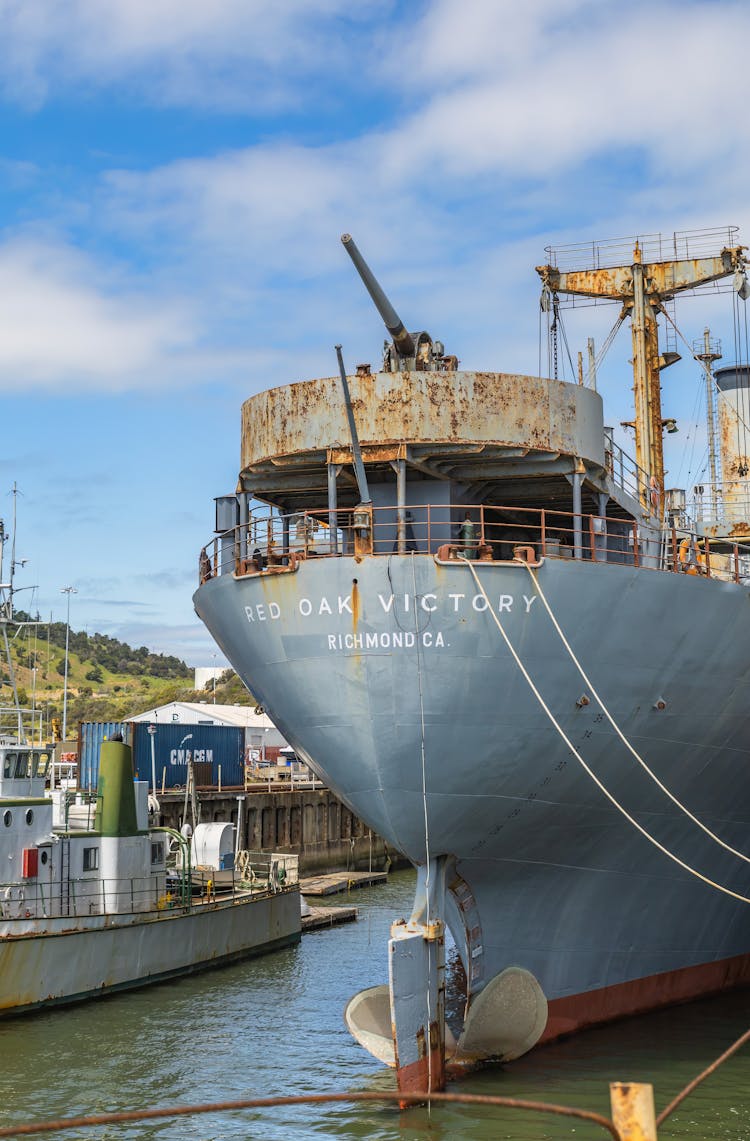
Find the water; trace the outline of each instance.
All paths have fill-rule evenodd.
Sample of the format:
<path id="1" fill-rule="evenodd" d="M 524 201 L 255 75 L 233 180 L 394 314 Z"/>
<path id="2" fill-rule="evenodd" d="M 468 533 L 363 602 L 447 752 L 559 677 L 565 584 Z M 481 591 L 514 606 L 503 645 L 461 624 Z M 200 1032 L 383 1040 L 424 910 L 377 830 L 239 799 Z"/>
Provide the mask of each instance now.
<path id="1" fill-rule="evenodd" d="M 350 1037 L 341 1017 L 346 1000 L 358 990 L 387 980 L 386 940 L 391 920 L 409 913 L 414 875 L 394 873 L 386 885 L 351 893 L 360 910 L 359 922 L 304 936 L 300 945 L 244 964 L 66 1010 L 0 1023 L 0 1119 L 3 1125 L 82 1114 L 263 1096 L 395 1088 L 394 1073 L 380 1067 Z M 635 1019 L 542 1049 L 508 1066 L 488 1068 L 449 1087 L 453 1090 L 557 1102 L 609 1114 L 608 1083 L 613 1080 L 652 1081 L 658 1111 L 692 1078 L 750 1026 L 750 992 L 746 991 Z M 400 1113 L 391 1105 L 338 1105 L 238 1111 L 145 1123 L 72 1130 L 57 1137 L 125 1141 L 245 1141 L 252 1138 L 275 1141 L 330 1137 L 374 1141 L 501 1141 L 505 1138 L 582 1141 L 610 1136 L 599 1127 L 579 1121 L 517 1111 L 458 1105 Z M 750 1047 L 745 1048 L 695 1092 L 662 1127 L 658 1137 L 750 1141 Z"/>

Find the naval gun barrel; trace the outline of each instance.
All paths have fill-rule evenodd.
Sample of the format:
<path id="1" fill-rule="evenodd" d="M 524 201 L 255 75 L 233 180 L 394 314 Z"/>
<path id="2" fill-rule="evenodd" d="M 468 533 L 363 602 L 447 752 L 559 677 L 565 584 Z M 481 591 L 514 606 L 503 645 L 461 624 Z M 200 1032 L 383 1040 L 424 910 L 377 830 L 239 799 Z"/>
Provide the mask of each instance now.
<path id="1" fill-rule="evenodd" d="M 350 235 L 343 233 L 341 240 L 382 318 L 400 357 L 410 358 L 415 356 L 415 344 L 411 336 L 383 291 Z"/>

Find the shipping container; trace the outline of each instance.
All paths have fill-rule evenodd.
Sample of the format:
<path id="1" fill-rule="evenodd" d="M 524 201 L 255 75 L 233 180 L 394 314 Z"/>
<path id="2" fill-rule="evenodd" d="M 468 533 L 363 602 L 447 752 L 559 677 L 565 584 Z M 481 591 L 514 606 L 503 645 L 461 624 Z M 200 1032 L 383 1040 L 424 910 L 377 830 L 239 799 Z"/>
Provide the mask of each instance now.
<path id="1" fill-rule="evenodd" d="M 152 781 L 152 746 L 157 791 L 163 786 L 167 789 L 184 788 L 187 782 L 188 762 L 193 761 L 196 787 L 214 786 L 218 784 L 220 768 L 222 787 L 242 786 L 244 782 L 243 756 L 244 732 L 240 727 L 193 724 L 132 722 L 128 724 L 133 750 L 135 772 L 140 780 Z"/>
<path id="2" fill-rule="evenodd" d="M 79 788 L 96 790 L 98 777 L 100 748 L 103 740 L 111 740 L 114 735 L 121 734 L 125 743 L 130 743 L 130 727 L 127 723 L 117 722 L 81 722 L 79 730 L 78 752 L 79 760 Z"/>

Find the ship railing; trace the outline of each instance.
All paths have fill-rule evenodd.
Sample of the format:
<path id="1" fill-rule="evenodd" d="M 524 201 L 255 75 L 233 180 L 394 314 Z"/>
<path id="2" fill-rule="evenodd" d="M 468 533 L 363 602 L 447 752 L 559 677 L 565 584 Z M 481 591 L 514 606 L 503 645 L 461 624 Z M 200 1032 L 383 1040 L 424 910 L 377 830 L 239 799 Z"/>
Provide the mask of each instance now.
<path id="1" fill-rule="evenodd" d="M 627 517 L 513 506 L 426 503 L 399 510 L 395 505 L 372 508 L 368 553 L 377 556 L 414 553 L 447 559 L 466 558 L 487 561 L 510 561 L 520 556 L 530 562 L 542 558 L 558 558 L 643 567 L 652 570 L 694 574 L 737 582 L 750 580 L 750 544 L 701 535 L 692 529 L 674 525 L 657 528 Z M 249 522 L 219 536 L 200 553 L 200 581 L 226 574 L 244 575 L 292 570 L 303 560 L 354 555 L 357 536 L 355 509 L 307 510 L 284 516 L 265 509 L 251 515 Z"/>
<path id="2" fill-rule="evenodd" d="M 14 741 L 29 745 L 42 743 L 43 723 L 43 710 L 11 704 L 13 705 L 0 705 L 0 737 L 10 738 Z"/>
<path id="3" fill-rule="evenodd" d="M 613 428 L 604 428 L 605 442 L 605 467 L 614 485 L 624 491 L 632 497 L 643 502 L 650 483 L 648 473 L 613 439 Z"/>
<path id="4" fill-rule="evenodd" d="M 550 246 L 545 247 L 548 263 L 562 270 L 611 268 L 630 263 L 636 242 L 640 248 L 643 262 L 691 259 L 715 256 L 724 248 L 731 248 L 739 245 L 739 230 L 737 225 L 688 231 L 677 231 L 670 234 L 640 234 L 627 237 L 554 247 Z"/>
<path id="5" fill-rule="evenodd" d="M 724 526 L 728 528 L 737 528 L 743 525 L 745 530 L 750 530 L 750 482 L 745 478 L 735 480 L 699 485 L 693 488 L 693 498 L 689 501 L 687 510 L 702 528 Z"/>
<path id="6" fill-rule="evenodd" d="M 270 852 L 266 850 L 241 850 L 237 855 L 235 863 L 236 873 L 243 885 L 248 885 L 254 889 L 261 889 L 275 892 L 299 883 L 299 855 L 286 852 Z"/>
<path id="7" fill-rule="evenodd" d="M 0 917 L 4 920 L 38 920 L 56 918 L 86 918 L 92 916 L 149 912 L 163 909 L 173 904 L 165 887 L 165 876 L 159 877 L 141 877 L 106 879 L 89 879 L 74 876 L 62 883 L 47 884 L 37 880 L 0 884 Z"/>
<path id="8" fill-rule="evenodd" d="M 100 879 L 73 877 L 63 883 L 46 884 L 38 879 L 0 883 L 0 922 L 54 919 L 80 919 L 94 916 L 133 915 L 173 909 L 184 910 L 194 905 L 221 899 L 228 900 L 236 895 L 246 897 L 248 889 L 260 894 L 272 894 L 289 888 L 299 883 L 299 857 L 287 852 L 266 851 L 240 852 L 230 882 L 224 882 L 208 873 L 200 874 L 200 869 L 194 869 L 186 895 L 181 875 L 170 878 L 165 875 Z"/>

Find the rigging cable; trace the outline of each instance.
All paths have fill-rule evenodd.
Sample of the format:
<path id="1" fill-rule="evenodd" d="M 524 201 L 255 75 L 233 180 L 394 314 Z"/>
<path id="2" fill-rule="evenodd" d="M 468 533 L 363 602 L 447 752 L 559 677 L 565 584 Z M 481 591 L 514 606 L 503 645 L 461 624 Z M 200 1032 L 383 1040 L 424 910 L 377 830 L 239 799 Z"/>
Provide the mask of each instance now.
<path id="1" fill-rule="evenodd" d="M 617 735 L 632 755 L 648 775 L 673 803 L 707 835 L 723 848 L 747 863 L 750 863 L 750 858 L 722 840 L 697 818 L 686 806 L 681 803 L 661 781 L 635 749 L 615 721 L 575 654 L 557 620 L 541 587 L 538 577 L 528 563 L 524 563 L 546 610 L 563 644 L 575 666 Z"/>
<path id="2" fill-rule="evenodd" d="M 571 375 L 574 381 L 575 380 L 576 374 L 568 342 L 564 323 L 559 312 L 559 304 L 556 313 L 556 318 L 559 322 L 559 326 L 563 342 L 567 355 L 571 370 Z"/>
<path id="3" fill-rule="evenodd" d="M 426 786 L 426 761 L 424 699 L 422 679 L 421 647 L 417 593 L 415 553 L 412 551 L 413 596 L 415 615 L 415 633 L 419 699 L 420 707 L 420 732 L 421 772 L 425 841 L 426 872 L 425 879 L 425 917 L 427 926 L 431 924 L 430 905 L 431 871 L 429 833 L 429 822 Z M 431 997 L 431 976 L 432 956 L 428 953 L 427 996 L 427 1051 L 428 1073 L 428 1090 L 431 1091 L 433 1086 L 432 1061 L 433 1054 L 430 1029 L 432 1022 Z"/>
<path id="4" fill-rule="evenodd" d="M 749 373 L 748 361 L 749 357 L 748 344 L 748 306 L 744 305 L 744 345 L 742 357 L 744 364 L 740 364 L 740 373 L 744 375 L 744 385 L 741 386 L 743 411 L 750 405 L 750 390 L 748 389 Z M 740 462 L 739 475 L 743 478 L 748 475 L 748 439 L 746 431 L 742 449 L 742 458 Z"/>
<path id="5" fill-rule="evenodd" d="M 740 350 L 739 339 L 740 341 L 739 326 L 738 296 L 735 292 L 733 295 L 733 326 L 735 359 L 736 363 L 740 361 Z M 740 421 L 744 412 L 744 402 L 740 391 L 737 395 L 738 413 L 736 425 L 737 435 L 737 453 L 738 465 L 741 465 L 740 457 L 742 453 L 740 426 Z M 740 412 L 739 406 L 742 402 L 742 412 Z"/>
<path id="6" fill-rule="evenodd" d="M 706 370 L 712 381 L 715 391 L 721 396 L 723 395 L 713 375 L 707 367 L 693 351 L 691 346 L 681 331 L 676 324 L 668 314 L 664 313 L 664 315 L 674 328 L 676 332 L 687 348 L 692 358 L 700 364 Z M 736 412 L 738 423 L 738 433 L 740 423 L 745 430 L 746 434 L 750 434 L 750 427 L 738 408 Z M 750 366 L 740 366 L 738 363 L 738 371 L 748 373 Z"/>
<path id="7" fill-rule="evenodd" d="M 516 664 L 544 712 L 573 755 L 600 790 L 621 815 L 626 819 L 657 849 L 688 873 L 707 885 L 741 902 L 750 903 L 750 897 L 742 895 L 717 883 L 690 866 L 663 845 L 642 826 L 613 795 L 596 775 L 573 744 L 549 707 L 526 669 L 511 642 L 498 616 L 493 609 L 475 569 L 471 562 L 466 560 L 467 565 L 506 644 Z"/>
<path id="8" fill-rule="evenodd" d="M 586 380 L 587 386 L 591 387 L 594 373 L 598 371 L 616 336 L 625 319 L 624 313 L 620 313 L 616 319 L 601 348 L 595 357 L 593 368 L 589 367 L 586 376 Z"/>

